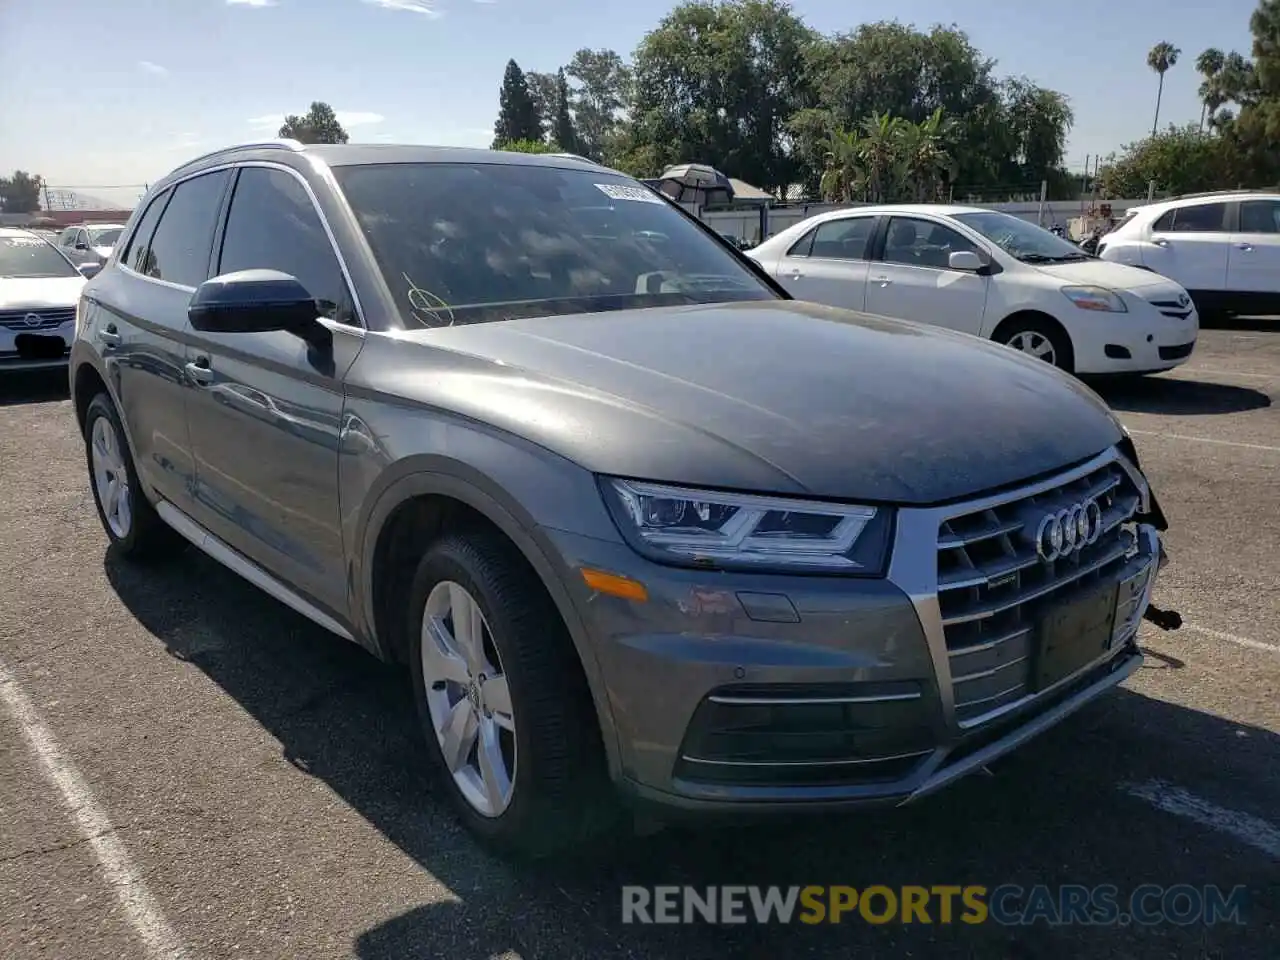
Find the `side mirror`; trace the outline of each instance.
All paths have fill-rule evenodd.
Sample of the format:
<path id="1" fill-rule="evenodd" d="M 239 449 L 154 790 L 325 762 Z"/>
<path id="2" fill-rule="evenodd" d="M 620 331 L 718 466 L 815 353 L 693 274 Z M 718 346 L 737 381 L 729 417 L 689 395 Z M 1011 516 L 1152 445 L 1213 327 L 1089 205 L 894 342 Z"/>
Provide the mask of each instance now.
<path id="1" fill-rule="evenodd" d="M 77 241 L 75 244 L 74 249 L 83 251 L 88 249 L 88 244 L 83 241 Z"/>
<path id="2" fill-rule="evenodd" d="M 188 317 L 195 330 L 220 333 L 256 333 L 287 331 L 316 346 L 328 346 L 333 342 L 329 330 L 319 323 L 319 316 L 333 308 L 333 304 L 313 298 L 300 281 L 290 275 L 275 270 L 252 269 L 222 275 L 205 281 L 195 292 L 188 307 Z"/>
<path id="3" fill-rule="evenodd" d="M 949 254 L 948 265 L 949 269 L 977 273 L 985 266 L 984 261 L 977 253 L 970 251 L 956 251 Z"/>
<path id="4" fill-rule="evenodd" d="M 87 279 L 91 279 L 101 271 L 103 264 L 96 262 L 80 264 L 77 267 L 78 272 Z"/>

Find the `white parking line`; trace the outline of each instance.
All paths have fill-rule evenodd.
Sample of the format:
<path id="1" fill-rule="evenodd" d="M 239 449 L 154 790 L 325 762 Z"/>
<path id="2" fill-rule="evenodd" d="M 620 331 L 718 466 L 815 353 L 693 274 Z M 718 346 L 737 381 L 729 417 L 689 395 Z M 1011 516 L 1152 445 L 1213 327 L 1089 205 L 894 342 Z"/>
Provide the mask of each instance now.
<path id="1" fill-rule="evenodd" d="M 1128 428 L 1129 433 L 1135 435 L 1157 437 L 1167 439 L 1195 442 L 1272 452 L 1280 452 L 1280 446 L 1276 446 L 1218 439 L 1160 432 Z"/>
<path id="2" fill-rule="evenodd" d="M 123 909 L 127 919 L 144 946 L 147 957 L 157 960 L 184 960 L 188 955 L 181 940 L 165 918 L 105 812 L 95 799 L 88 784 L 58 743 L 21 687 L 5 664 L 0 661 L 0 697 L 18 724 L 47 778 L 58 790 L 69 814 L 96 857 L 103 876 Z"/>
<path id="3" fill-rule="evenodd" d="M 1214 639 L 1247 648 L 1280 655 L 1280 645 L 1273 644 L 1244 637 L 1233 634 L 1204 627 L 1194 623 L 1184 622 L 1184 627 Z"/>
<path id="4" fill-rule="evenodd" d="M 1228 835 L 1280 861 L 1280 829 L 1258 817 L 1224 808 L 1196 796 L 1182 788 L 1158 779 L 1152 779 L 1139 784 L 1125 783 L 1120 788 L 1130 795 L 1143 800 L 1160 810 L 1179 816 Z"/>

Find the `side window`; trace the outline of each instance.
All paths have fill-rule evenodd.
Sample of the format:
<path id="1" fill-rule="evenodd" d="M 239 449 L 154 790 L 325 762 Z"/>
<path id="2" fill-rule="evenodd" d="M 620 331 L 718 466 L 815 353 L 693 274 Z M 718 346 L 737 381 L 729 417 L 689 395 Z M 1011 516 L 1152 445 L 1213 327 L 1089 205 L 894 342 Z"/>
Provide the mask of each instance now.
<path id="1" fill-rule="evenodd" d="M 228 214 L 217 273 L 223 274 L 249 269 L 274 269 L 296 277 L 315 298 L 330 301 L 338 307 L 331 318 L 346 323 L 354 322 L 345 281 L 338 260 L 309 193 L 295 177 L 281 170 L 261 167 L 245 167 L 239 172 Z"/>
<path id="2" fill-rule="evenodd" d="M 207 279 L 212 238 L 228 174 L 225 170 L 195 177 L 178 184 L 155 230 L 149 245 L 145 275 L 193 288 Z"/>
<path id="3" fill-rule="evenodd" d="M 157 195 L 148 206 L 129 240 L 128 246 L 122 253 L 120 262 L 137 272 L 147 274 L 146 263 L 149 244 L 156 225 L 170 195 L 170 191 L 166 190 Z"/>
<path id="4" fill-rule="evenodd" d="M 1224 232 L 1227 204 L 1219 202 L 1193 205 L 1176 208 L 1162 215 L 1153 225 L 1152 232 Z"/>
<path id="5" fill-rule="evenodd" d="M 816 230 L 810 256 L 815 257 L 849 260 L 865 260 L 866 249 L 875 221 L 874 217 L 865 216 L 861 217 L 831 220 L 819 225 Z"/>
<path id="6" fill-rule="evenodd" d="M 964 251 L 981 254 L 980 248 L 951 228 L 934 222 L 904 217 L 893 217 L 890 221 L 883 258 L 885 262 L 941 269 L 947 269 L 950 253 Z"/>
<path id="7" fill-rule="evenodd" d="M 794 257 L 805 256 L 809 256 L 817 230 L 815 227 L 806 233 L 788 249 L 785 255 Z"/>
<path id="8" fill-rule="evenodd" d="M 76 232 L 74 228 L 66 228 L 59 236 L 57 243 L 60 247 L 69 248 L 74 245 L 74 237 Z"/>
<path id="9" fill-rule="evenodd" d="M 1276 234 L 1280 232 L 1280 201 L 1270 200 L 1249 200 L 1240 203 L 1240 232 L 1247 233 Z"/>

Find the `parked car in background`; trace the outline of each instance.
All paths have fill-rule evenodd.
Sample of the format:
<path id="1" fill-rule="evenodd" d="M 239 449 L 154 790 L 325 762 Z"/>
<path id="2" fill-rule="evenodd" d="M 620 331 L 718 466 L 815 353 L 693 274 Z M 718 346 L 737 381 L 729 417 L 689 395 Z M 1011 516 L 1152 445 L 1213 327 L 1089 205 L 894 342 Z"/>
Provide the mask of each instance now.
<path id="1" fill-rule="evenodd" d="M 1234 313 L 1280 315 L 1280 193 L 1224 192 L 1168 200 L 1129 209 L 1125 220 L 1102 238 L 1097 255 L 1107 262 L 1144 267 L 1172 279 L 1187 289 L 1202 316 Z"/>
<path id="2" fill-rule="evenodd" d="M 65 228 L 59 235 L 57 243 L 61 250 L 75 263 L 105 263 L 121 234 L 125 224 L 87 224 Z"/>
<path id="3" fill-rule="evenodd" d="M 28 231 L 0 227 L 0 373 L 16 370 L 55 367 L 66 364 L 74 329 L 75 308 L 86 279 L 81 271 L 50 242 Z"/>
<path id="4" fill-rule="evenodd" d="M 964 206 L 905 205 L 860 207 L 821 214 L 788 228 L 746 253 L 797 298 L 897 318 L 941 326 L 997 341 L 1076 374 L 1147 373 L 1175 368 L 1191 356 L 1198 334 L 1198 316 L 1186 291 L 1178 283 L 1151 272 L 1100 261 L 1039 226 L 998 211 Z"/>
<path id="5" fill-rule="evenodd" d="M 791 813 L 917 799 L 977 770 L 1118 684 L 1142 663 L 1136 634 L 1156 581 L 1165 522 L 1122 426 L 1092 391 L 1047 365 L 972 337 L 797 301 L 703 225 L 635 180 L 571 158 L 447 148 L 276 143 L 223 150 L 180 167 L 153 187 L 133 218 L 119 255 L 85 288 L 70 380 L 94 498 L 113 550 L 128 558 L 160 557 L 180 536 L 316 623 L 408 668 L 431 759 L 467 827 L 502 848 L 542 854 L 568 849 L 610 824 L 617 794 L 660 809 Z"/>

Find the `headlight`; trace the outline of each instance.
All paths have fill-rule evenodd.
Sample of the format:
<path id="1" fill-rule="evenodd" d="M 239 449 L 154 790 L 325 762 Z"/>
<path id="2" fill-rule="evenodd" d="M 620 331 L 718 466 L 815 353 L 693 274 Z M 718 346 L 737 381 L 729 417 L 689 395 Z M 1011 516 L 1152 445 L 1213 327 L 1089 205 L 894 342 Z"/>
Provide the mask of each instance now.
<path id="1" fill-rule="evenodd" d="M 1102 312 L 1121 313 L 1129 312 L 1122 299 L 1116 292 L 1103 287 L 1093 286 L 1067 286 L 1062 288 L 1062 293 L 1078 307 L 1082 309 Z"/>
<path id="2" fill-rule="evenodd" d="M 604 477 L 601 485 L 608 506 L 622 534 L 636 550 L 656 561 L 711 568 L 837 573 L 856 576 L 881 576 L 887 560 L 892 515 L 884 508 L 716 492 Z"/>

